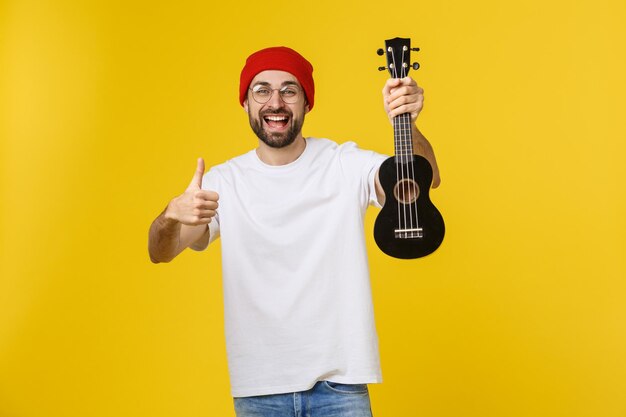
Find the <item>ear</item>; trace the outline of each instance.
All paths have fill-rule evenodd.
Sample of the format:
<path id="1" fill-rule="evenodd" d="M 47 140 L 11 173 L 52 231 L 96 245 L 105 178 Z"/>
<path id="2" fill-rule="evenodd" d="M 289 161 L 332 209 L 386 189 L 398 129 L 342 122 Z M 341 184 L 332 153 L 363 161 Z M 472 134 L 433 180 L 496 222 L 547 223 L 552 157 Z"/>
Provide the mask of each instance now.
<path id="1" fill-rule="evenodd" d="M 305 109 L 305 114 L 307 114 L 310 110 L 310 106 L 309 108 L 308 100 L 305 105 L 304 111 Z"/>
<path id="2" fill-rule="evenodd" d="M 243 107 L 246 113 L 248 113 L 249 108 L 248 105 L 248 99 L 246 98 L 243 103 Z"/>

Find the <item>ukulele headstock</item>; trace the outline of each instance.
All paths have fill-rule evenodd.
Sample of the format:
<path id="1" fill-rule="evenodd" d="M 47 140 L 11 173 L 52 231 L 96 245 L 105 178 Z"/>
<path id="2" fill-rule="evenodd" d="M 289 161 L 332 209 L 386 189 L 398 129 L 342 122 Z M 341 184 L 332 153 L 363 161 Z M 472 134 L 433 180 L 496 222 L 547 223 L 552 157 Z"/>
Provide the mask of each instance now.
<path id="1" fill-rule="evenodd" d="M 383 50 L 382 48 L 378 50 L 378 55 L 386 55 L 387 66 L 378 68 L 382 71 L 386 69 L 388 70 L 392 78 L 403 78 L 407 76 L 410 69 L 418 70 L 419 66 L 419 63 L 410 64 L 410 52 L 415 51 L 416 52 L 420 50 L 419 48 L 411 48 L 409 38 L 396 38 L 385 40 L 385 49 Z"/>

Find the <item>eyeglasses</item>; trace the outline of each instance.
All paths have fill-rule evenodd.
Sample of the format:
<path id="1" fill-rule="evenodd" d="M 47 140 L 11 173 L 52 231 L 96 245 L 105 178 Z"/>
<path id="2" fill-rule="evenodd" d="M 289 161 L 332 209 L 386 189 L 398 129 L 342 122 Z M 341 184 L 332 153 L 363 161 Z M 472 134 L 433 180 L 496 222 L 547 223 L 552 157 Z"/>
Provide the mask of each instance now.
<path id="1" fill-rule="evenodd" d="M 260 104 L 265 104 L 272 98 L 274 91 L 278 91 L 282 101 L 287 104 L 293 104 L 297 102 L 302 94 L 302 90 L 295 84 L 289 84 L 277 89 L 273 89 L 266 85 L 262 84 L 258 84 L 251 88 L 252 96 L 255 101 Z"/>

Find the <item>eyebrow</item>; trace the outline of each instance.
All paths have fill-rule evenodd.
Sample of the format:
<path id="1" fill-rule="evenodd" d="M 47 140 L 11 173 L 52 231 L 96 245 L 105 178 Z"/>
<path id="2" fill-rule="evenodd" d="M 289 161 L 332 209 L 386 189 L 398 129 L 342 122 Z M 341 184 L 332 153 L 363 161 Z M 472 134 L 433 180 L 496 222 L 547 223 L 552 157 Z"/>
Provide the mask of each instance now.
<path id="1" fill-rule="evenodd" d="M 295 81 L 293 81 L 287 80 L 289 81 L 285 81 L 281 84 L 281 88 L 282 87 L 289 85 L 295 85 L 299 87 L 299 83 Z M 270 83 L 266 81 L 259 81 L 254 84 L 255 85 L 261 85 L 271 87 L 271 83 Z"/>

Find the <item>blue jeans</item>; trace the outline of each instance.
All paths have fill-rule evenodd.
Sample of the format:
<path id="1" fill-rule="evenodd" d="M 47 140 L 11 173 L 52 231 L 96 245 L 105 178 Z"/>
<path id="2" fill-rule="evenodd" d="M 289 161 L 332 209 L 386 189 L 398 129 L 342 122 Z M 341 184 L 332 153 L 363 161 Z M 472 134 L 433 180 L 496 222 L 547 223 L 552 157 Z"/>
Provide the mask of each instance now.
<path id="1" fill-rule="evenodd" d="M 342 384 L 325 381 L 316 383 L 310 390 L 294 393 L 235 398 L 234 403 L 237 417 L 372 417 L 368 388 L 366 384 Z"/>

